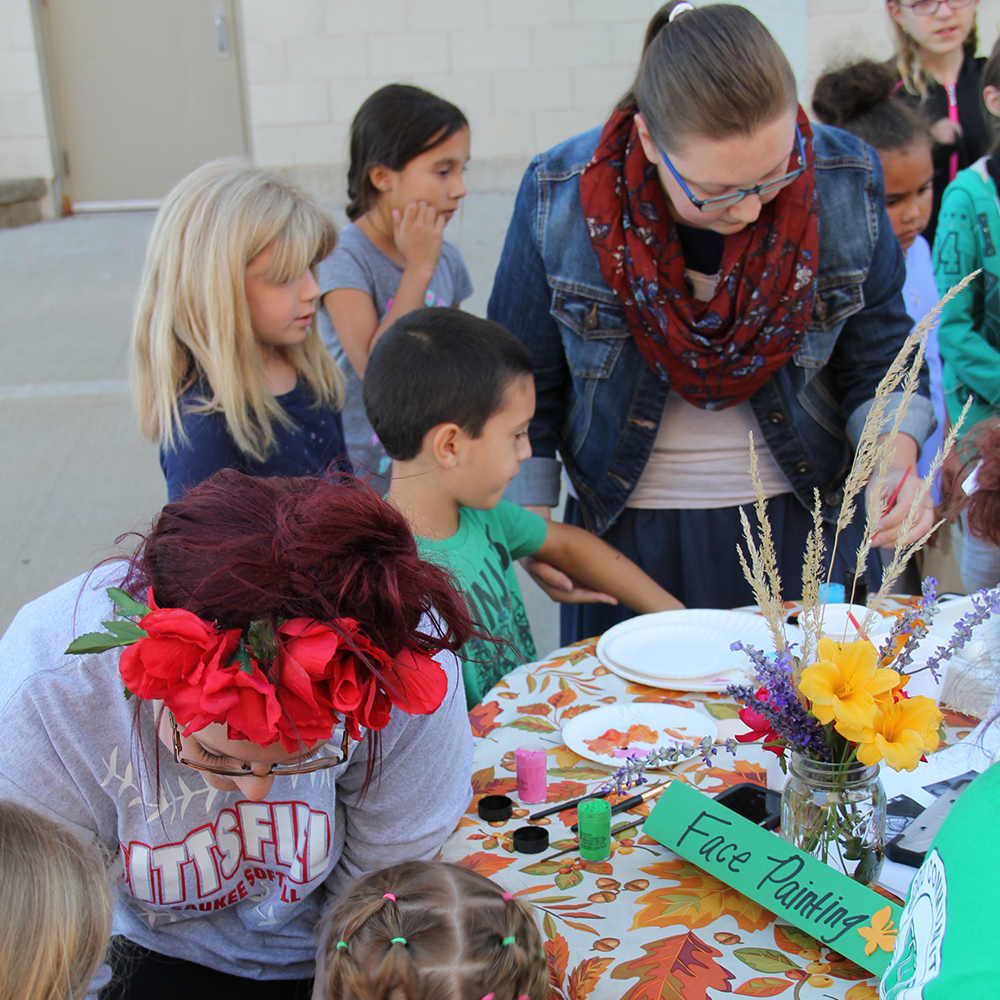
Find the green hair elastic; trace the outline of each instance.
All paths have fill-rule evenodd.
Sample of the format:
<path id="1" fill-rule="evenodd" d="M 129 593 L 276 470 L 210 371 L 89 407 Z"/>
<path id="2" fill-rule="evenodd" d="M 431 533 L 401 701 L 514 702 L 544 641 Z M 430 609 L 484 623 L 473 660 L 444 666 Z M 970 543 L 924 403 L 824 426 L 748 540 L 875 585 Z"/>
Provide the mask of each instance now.
<path id="1" fill-rule="evenodd" d="M 337 950 L 344 949 L 348 948 L 348 943 L 340 939 L 336 946 Z"/>
<path id="2" fill-rule="evenodd" d="M 407 940 L 403 937 L 395 937 L 391 939 L 391 944 L 399 943 L 407 946 Z"/>
<path id="3" fill-rule="evenodd" d="M 511 935 L 502 939 L 502 945 L 506 947 L 511 945 L 515 943 L 515 936 Z"/>

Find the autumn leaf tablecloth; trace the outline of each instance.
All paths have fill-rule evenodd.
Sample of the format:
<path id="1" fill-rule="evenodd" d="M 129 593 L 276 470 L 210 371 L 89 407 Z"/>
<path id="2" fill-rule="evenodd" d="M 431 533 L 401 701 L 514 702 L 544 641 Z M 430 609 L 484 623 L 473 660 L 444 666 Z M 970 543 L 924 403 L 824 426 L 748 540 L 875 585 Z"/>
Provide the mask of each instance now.
<path id="1" fill-rule="evenodd" d="M 718 720 L 736 718 L 738 705 L 719 695 L 669 691 L 632 684 L 610 673 L 597 659 L 594 639 L 555 651 L 547 660 L 522 666 L 505 677 L 470 714 L 475 743 L 472 805 L 443 849 L 444 860 L 460 863 L 489 877 L 533 906 L 544 936 L 550 974 L 550 1000 L 707 1000 L 728 993 L 754 997 L 788 996 L 789 1000 L 876 1000 L 877 979 L 792 926 L 777 923 L 770 912 L 634 829 L 613 840 L 611 859 L 602 863 L 583 862 L 575 852 L 547 862 L 545 856 L 575 842 L 568 826 L 576 821 L 575 808 L 538 821 L 550 831 L 550 850 L 537 856 L 513 853 L 512 834 L 538 806 L 517 807 L 514 752 L 521 744 L 542 742 L 548 749 L 548 802 L 553 804 L 593 792 L 612 773 L 569 750 L 560 740 L 561 724 L 584 711 L 616 702 L 655 702 L 695 708 Z M 735 759 L 721 747 L 710 767 L 699 758 L 676 769 L 685 781 L 712 795 L 743 781 L 766 784 L 765 752 L 755 745 L 742 745 Z M 511 820 L 490 824 L 477 818 L 478 799 L 490 794 L 507 794 L 516 802 Z M 944 710 L 949 742 L 962 737 L 977 721 Z M 625 815 L 649 815 L 645 804 Z"/>

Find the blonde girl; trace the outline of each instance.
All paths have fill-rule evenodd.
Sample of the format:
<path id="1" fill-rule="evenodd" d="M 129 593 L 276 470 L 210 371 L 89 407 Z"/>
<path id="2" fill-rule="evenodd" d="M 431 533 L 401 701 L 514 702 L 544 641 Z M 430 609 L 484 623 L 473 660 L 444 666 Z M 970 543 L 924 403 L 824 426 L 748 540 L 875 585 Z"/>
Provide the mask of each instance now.
<path id="1" fill-rule="evenodd" d="M 409 862 L 363 876 L 350 887 L 320 925 L 320 946 L 313 1000 L 515 1000 L 544 1000 L 548 990 L 548 975 L 541 939 L 530 908 L 489 880 L 463 867 L 439 862 Z"/>
<path id="2" fill-rule="evenodd" d="M 106 952 L 111 926 L 111 892 L 102 861 L 96 850 L 85 848 L 71 833 L 40 814 L 11 801 L 0 801 L 0 1000 L 82 1000 Z"/>
<path id="3" fill-rule="evenodd" d="M 893 29 L 896 69 L 899 76 L 899 95 L 913 105 L 921 108 L 931 125 L 931 131 L 935 140 L 933 201 L 930 222 L 923 236 L 933 245 L 937 218 L 944 189 L 955 177 L 958 171 L 971 165 L 987 150 L 988 138 L 980 107 L 980 75 L 985 59 L 976 57 L 977 44 L 976 15 L 979 0 L 887 0 L 887 8 Z"/>
<path id="4" fill-rule="evenodd" d="M 423 306 L 457 306 L 472 293 L 472 283 L 460 251 L 442 236 L 466 192 L 463 176 L 471 145 L 467 118 L 455 105 L 419 87 L 392 83 L 367 97 L 352 122 L 348 179 L 347 224 L 332 255 L 321 263 L 318 271 L 325 313 L 320 318 L 320 333 L 347 377 L 348 396 L 344 412 L 346 439 L 356 465 L 382 492 L 388 486 L 388 460 L 367 420 L 361 396 L 361 383 L 369 355 L 377 339 L 397 319 Z"/>
<path id="5" fill-rule="evenodd" d="M 337 236 L 332 221 L 310 200 L 279 177 L 239 160 L 217 160 L 196 169 L 169 193 L 159 213 L 149 241 L 132 333 L 131 376 L 133 395 L 143 433 L 158 443 L 170 501 L 223 467 L 261 476 L 319 475 L 335 464 L 348 468 L 339 408 L 343 398 L 343 378 L 318 336 L 315 319 L 319 293 L 313 267 L 332 250 Z"/>

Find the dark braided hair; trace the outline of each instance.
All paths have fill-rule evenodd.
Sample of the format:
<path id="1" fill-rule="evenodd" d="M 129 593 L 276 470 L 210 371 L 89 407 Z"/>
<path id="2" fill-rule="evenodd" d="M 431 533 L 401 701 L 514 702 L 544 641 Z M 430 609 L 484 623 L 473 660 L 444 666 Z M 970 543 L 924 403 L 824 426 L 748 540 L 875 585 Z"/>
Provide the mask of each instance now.
<path id="1" fill-rule="evenodd" d="M 439 862 L 405 862 L 362 877 L 350 887 L 320 924 L 321 943 L 316 983 L 328 1000 L 478 1000 L 492 994 L 495 1000 L 545 1000 L 548 988 L 548 973 L 540 935 L 530 908 L 489 880 L 463 867 Z"/>

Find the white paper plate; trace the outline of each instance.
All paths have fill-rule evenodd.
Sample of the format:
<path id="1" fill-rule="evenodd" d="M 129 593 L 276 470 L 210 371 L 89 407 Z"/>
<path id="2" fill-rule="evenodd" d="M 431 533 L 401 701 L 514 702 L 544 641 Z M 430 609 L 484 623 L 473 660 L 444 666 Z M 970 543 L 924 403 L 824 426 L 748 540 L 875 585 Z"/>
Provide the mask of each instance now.
<path id="1" fill-rule="evenodd" d="M 660 687 L 694 691 L 717 691 L 750 676 L 751 667 L 745 653 L 730 649 L 732 642 L 738 639 L 765 651 L 773 649 L 772 633 L 763 617 L 751 613 L 709 609 L 690 609 L 642 615 L 618 624 L 603 634 L 597 643 L 596 654 L 603 665 L 623 678 Z M 800 630 L 785 626 L 789 641 L 800 638 Z"/>
<path id="2" fill-rule="evenodd" d="M 644 755 L 657 747 L 700 742 L 706 735 L 714 741 L 717 735 L 717 727 L 711 718 L 695 710 L 678 706 L 647 703 L 633 703 L 598 708 L 581 714 L 566 722 L 562 729 L 562 738 L 567 747 L 586 759 L 617 769 L 624 763 L 626 757 L 633 754 Z M 641 733 L 633 732 L 634 739 L 627 746 L 615 748 L 591 745 L 612 730 L 627 735 L 631 727 L 641 727 L 649 731 Z M 651 741 L 643 740 L 641 736 L 648 736 Z"/>
<path id="3" fill-rule="evenodd" d="M 630 682 L 664 690 L 687 693 L 711 693 L 724 692 L 731 684 L 741 684 L 750 682 L 752 675 L 749 665 L 746 670 L 732 670 L 711 677 L 673 680 L 661 678 L 654 678 L 606 661 L 604 665 L 613 673 Z"/>

